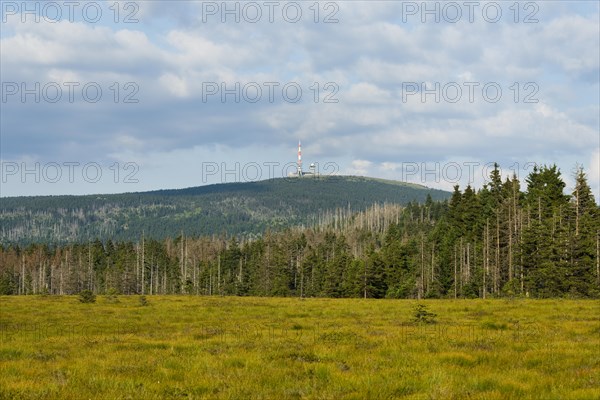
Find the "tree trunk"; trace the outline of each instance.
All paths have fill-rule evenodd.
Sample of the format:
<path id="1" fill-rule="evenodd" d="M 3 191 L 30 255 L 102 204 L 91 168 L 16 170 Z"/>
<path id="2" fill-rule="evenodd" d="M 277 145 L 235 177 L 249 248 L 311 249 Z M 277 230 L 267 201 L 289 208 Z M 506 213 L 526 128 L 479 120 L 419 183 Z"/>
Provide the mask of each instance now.
<path id="1" fill-rule="evenodd" d="M 456 243 L 454 246 L 454 299 L 458 298 L 457 297 L 457 284 L 458 286 L 457 277 L 457 264 Z"/>

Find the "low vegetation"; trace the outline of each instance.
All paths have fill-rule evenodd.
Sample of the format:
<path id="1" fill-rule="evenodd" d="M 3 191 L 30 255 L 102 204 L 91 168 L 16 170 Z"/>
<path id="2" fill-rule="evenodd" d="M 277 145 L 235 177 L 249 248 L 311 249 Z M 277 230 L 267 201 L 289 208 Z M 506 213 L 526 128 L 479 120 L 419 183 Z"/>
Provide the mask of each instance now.
<path id="1" fill-rule="evenodd" d="M 96 295 L 90 290 L 82 290 L 79 294 L 79 301 L 82 303 L 95 303 L 96 301 Z"/>
<path id="2" fill-rule="evenodd" d="M 178 296 L 148 296 L 151 302 L 140 308 L 140 297 L 120 295 L 117 303 L 101 295 L 94 304 L 80 304 L 77 296 L 0 296 L 0 399 L 370 399 L 598 399 L 600 383 L 600 325 L 597 300 L 420 300 L 326 299 Z M 435 313 L 436 324 L 414 324 L 414 317 L 432 319 Z"/>
<path id="3" fill-rule="evenodd" d="M 433 324 L 437 322 L 436 319 L 437 315 L 429 311 L 427 306 L 423 304 L 417 304 L 414 310 L 413 316 L 413 321 L 417 323 Z"/>

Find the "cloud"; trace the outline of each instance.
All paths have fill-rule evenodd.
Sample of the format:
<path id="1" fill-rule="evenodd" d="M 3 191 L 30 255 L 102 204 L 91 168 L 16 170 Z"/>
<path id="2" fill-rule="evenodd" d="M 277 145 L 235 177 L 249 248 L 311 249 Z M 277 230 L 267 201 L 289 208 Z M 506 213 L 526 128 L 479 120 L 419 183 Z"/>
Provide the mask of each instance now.
<path id="1" fill-rule="evenodd" d="M 186 81 L 181 77 L 175 75 L 171 73 L 167 73 L 160 76 L 159 81 L 164 87 L 170 93 L 177 97 L 187 97 L 189 94 L 188 85 Z"/>
<path id="2" fill-rule="evenodd" d="M 497 161 L 506 166 L 516 162 L 557 163 L 567 171 L 577 162 L 597 161 L 599 48 L 598 6 L 559 2 L 539 4 L 539 24 L 515 24 L 507 7 L 502 22 L 492 25 L 479 18 L 473 23 L 420 23 L 420 15 L 406 23 L 402 21 L 402 2 L 337 2 L 339 23 L 325 24 L 322 20 L 328 12 L 322 2 L 317 24 L 308 3 L 302 3 L 304 16 L 297 24 L 284 21 L 279 13 L 276 22 L 221 22 L 219 14 L 205 22 L 201 2 L 141 2 L 137 24 L 91 24 L 83 22 L 25 23 L 14 17 L 5 25 L 0 38 L 2 81 L 32 84 L 81 82 L 72 104 L 65 92 L 60 102 L 34 101 L 31 94 L 23 104 L 19 93 L 2 104 L 1 133 L 3 159 L 69 160 L 84 159 L 108 162 L 152 154 L 157 164 L 170 164 L 170 155 L 191 160 L 198 150 L 219 146 L 229 150 L 218 153 L 224 159 L 233 159 L 233 149 L 275 153 L 301 139 L 316 157 L 343 163 L 341 171 L 397 178 L 403 162 Z M 217 94 L 206 100 L 206 83 L 224 84 L 227 89 L 255 84 L 263 88 L 262 97 L 255 104 L 244 100 L 243 93 Z M 448 101 L 446 93 L 424 95 L 420 91 L 405 99 L 407 83 L 425 84 L 428 89 L 456 83 L 464 90 L 459 102 Z M 80 88 L 93 81 L 102 87 L 102 100 L 95 103 L 84 101 Z M 281 90 L 290 81 L 302 87 L 302 98 L 297 103 L 286 101 Z M 497 102 L 486 101 L 480 89 L 488 82 L 502 87 L 502 98 Z M 474 101 L 469 101 L 465 82 L 478 82 Z M 155 188 L 170 187 L 174 182 L 161 173 Z M 274 101 L 268 101 L 267 82 L 277 82 Z M 535 92 L 525 87 L 529 82 L 537 85 Z M 538 103 L 525 103 L 527 96 L 533 97 Z M 125 97 L 139 101 L 127 104 Z M 591 179 L 598 170 L 589 169 Z"/>
<path id="3" fill-rule="evenodd" d="M 347 174 L 352 175 L 357 175 L 362 176 L 367 175 L 369 174 L 369 170 L 372 165 L 372 162 L 367 160 L 353 160 L 350 167 L 347 171 Z"/>
<path id="4" fill-rule="evenodd" d="M 588 180 L 591 187 L 594 193 L 595 193 L 596 201 L 600 203 L 600 149 L 597 148 L 592 154 L 590 158 L 589 165 L 587 168 Z"/>

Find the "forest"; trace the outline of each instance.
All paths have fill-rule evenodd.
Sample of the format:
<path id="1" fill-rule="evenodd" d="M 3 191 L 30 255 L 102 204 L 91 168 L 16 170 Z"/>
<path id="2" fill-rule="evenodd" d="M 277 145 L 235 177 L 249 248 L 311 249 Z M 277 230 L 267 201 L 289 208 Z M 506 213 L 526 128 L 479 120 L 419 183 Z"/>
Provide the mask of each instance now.
<path id="1" fill-rule="evenodd" d="M 93 240 L 53 245 L 42 243 L 3 245 L 0 249 L 0 294 L 74 294 L 86 289 L 98 294 L 113 293 L 150 295 L 165 294 L 305 297 L 396 298 L 483 298 L 519 296 L 537 298 L 563 297 L 576 298 L 600 298 L 600 213 L 583 168 L 576 168 L 574 189 L 567 195 L 561 171 L 553 165 L 534 168 L 522 184 L 516 176 L 502 178 L 498 168 L 492 170 L 488 183 L 478 190 L 468 186 L 462 190 L 456 185 L 449 200 L 434 201 L 429 194 L 424 202 L 411 201 L 407 204 L 377 203 L 357 212 L 349 207 L 339 207 L 322 215 L 314 225 L 289 227 L 278 231 L 268 229 L 261 235 L 250 238 L 234 234 L 190 235 L 184 234 L 158 239 L 142 235 L 136 240 Z"/>
<path id="2" fill-rule="evenodd" d="M 143 236 L 159 240 L 183 234 L 187 236 L 228 235 L 247 239 L 262 235 L 268 228 L 275 231 L 294 226 L 319 224 L 323 211 L 349 207 L 353 211 L 361 211 L 375 203 L 394 203 L 406 205 L 410 201 L 424 202 L 429 194 L 434 201 L 448 199 L 451 193 L 414 184 L 363 177 L 345 176 L 320 176 L 301 179 L 293 178 L 268 179 L 263 181 L 227 183 L 172 190 L 130 193 L 75 196 L 45 196 L 0 198 L 0 245 L 37 243 L 68 244 L 94 240 L 137 241 Z"/>

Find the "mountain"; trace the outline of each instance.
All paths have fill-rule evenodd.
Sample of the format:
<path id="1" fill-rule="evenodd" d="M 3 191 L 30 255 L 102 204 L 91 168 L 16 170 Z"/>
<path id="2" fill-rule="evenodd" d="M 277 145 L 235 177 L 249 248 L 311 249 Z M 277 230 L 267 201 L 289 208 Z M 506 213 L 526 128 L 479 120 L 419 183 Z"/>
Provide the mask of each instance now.
<path id="1" fill-rule="evenodd" d="M 260 234 L 267 229 L 275 230 L 294 225 L 310 225 L 318 222 L 320 217 L 339 208 L 355 211 L 363 210 L 375 203 L 393 203 L 406 204 L 412 201 L 423 203 L 429 194 L 434 201 L 448 199 L 451 193 L 414 184 L 372 178 L 348 176 L 329 176 L 302 178 L 281 178 L 255 182 L 218 184 L 182 189 L 105 195 L 20 197 L 0 198 L 0 245 L 23 244 L 34 242 L 53 243 L 83 242 L 97 238 L 104 240 L 137 240 L 143 235 L 157 239 L 169 236 L 174 237 L 183 232 L 187 235 L 205 235 L 220 234 L 253 236 Z"/>

